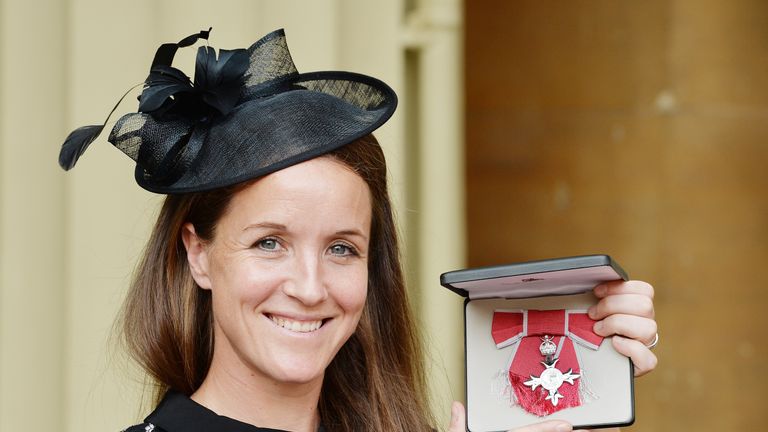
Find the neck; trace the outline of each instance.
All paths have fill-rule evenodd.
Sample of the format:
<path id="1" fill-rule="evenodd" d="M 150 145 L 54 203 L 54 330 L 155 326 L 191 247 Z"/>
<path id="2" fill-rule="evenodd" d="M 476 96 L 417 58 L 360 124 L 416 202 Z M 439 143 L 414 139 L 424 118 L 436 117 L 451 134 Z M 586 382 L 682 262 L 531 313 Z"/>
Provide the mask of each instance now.
<path id="1" fill-rule="evenodd" d="M 215 352 L 210 369 L 200 388 L 191 396 L 193 400 L 219 414 L 254 426 L 300 432 L 316 432 L 320 421 L 318 405 L 323 379 L 307 383 L 287 383 L 277 382 L 250 369 L 241 362 L 230 362 L 218 361 Z"/>

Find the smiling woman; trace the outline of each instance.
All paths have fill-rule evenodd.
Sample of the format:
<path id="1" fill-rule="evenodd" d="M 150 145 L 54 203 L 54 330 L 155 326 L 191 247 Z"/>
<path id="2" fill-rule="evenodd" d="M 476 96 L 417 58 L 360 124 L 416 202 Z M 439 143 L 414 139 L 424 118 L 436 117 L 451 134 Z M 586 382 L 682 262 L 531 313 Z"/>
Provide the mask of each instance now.
<path id="1" fill-rule="evenodd" d="M 122 117 L 113 128 L 108 140 L 136 162 L 135 179 L 145 189 L 167 195 L 126 299 L 120 319 L 123 338 L 129 352 L 154 380 L 158 407 L 143 423 L 128 430 L 169 432 L 286 430 L 395 431 L 431 430 L 421 353 L 404 286 L 382 150 L 371 133 L 392 115 L 397 99 L 391 88 L 375 78 L 348 72 L 297 73 L 281 30 L 277 30 L 245 49 L 215 51 L 205 45 L 198 52 L 194 81 L 171 66 L 176 50 L 209 37 L 207 30 L 159 48 L 140 98 L 139 111 Z M 94 125 L 77 129 L 66 139 L 58 162 L 70 170 L 105 126 Z"/>
<path id="2" fill-rule="evenodd" d="M 194 403 L 242 423 L 291 430 L 315 430 L 320 421 L 329 430 L 399 430 L 408 423 L 428 425 L 420 350 L 410 315 L 399 266 L 394 226 L 386 186 L 386 170 L 382 151 L 370 134 L 328 154 L 272 173 L 262 178 L 213 191 L 168 196 L 127 299 L 122 320 L 124 339 L 136 359 L 156 379 L 159 399 L 172 389 L 161 406 Z M 172 410 L 157 410 L 146 421 L 165 428 L 176 423 Z M 203 431 L 198 421 L 184 426 Z M 402 382 L 385 378 L 392 375 L 404 377 Z"/>

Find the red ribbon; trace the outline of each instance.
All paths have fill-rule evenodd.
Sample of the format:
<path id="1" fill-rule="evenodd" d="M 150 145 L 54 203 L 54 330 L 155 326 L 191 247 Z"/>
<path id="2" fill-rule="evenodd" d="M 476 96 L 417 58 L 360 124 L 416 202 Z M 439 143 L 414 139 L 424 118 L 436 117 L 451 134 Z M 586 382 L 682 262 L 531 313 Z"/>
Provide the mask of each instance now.
<path id="1" fill-rule="evenodd" d="M 548 310 L 494 311 L 491 332 L 498 349 L 519 343 L 509 367 L 509 382 L 520 406 L 527 411 L 538 416 L 545 416 L 566 408 L 578 406 L 582 403 L 579 391 L 580 379 L 576 379 L 573 385 L 564 382 L 558 391 L 564 397 L 555 405 L 544 398 L 550 393 L 541 387 L 534 390 L 523 384 L 534 376 L 540 376 L 545 367 L 541 364 L 544 358 L 539 350 L 542 336 L 552 336 L 554 345 L 561 346 L 556 367 L 563 373 L 571 369 L 574 374 L 581 374 L 581 368 L 574 348 L 573 341 L 596 351 L 604 338 L 592 332 L 594 321 L 584 312 L 566 311 L 567 310 Z"/>

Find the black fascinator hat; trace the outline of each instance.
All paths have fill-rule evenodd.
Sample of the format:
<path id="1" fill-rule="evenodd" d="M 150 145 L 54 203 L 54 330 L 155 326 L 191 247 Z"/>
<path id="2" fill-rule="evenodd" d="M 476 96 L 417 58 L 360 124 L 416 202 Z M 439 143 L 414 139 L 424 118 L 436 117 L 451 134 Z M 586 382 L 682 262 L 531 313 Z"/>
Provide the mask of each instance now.
<path id="1" fill-rule="evenodd" d="M 219 50 L 206 46 L 198 48 L 194 81 L 171 65 L 177 49 L 208 38 L 210 29 L 188 37 L 177 43 L 162 45 L 157 51 L 140 97 L 138 112 L 125 115 L 116 122 L 107 140 L 136 162 L 135 177 L 140 186 L 152 192 L 172 194 L 209 190 L 256 178 L 332 151 L 372 132 L 384 123 L 394 112 L 397 102 L 395 92 L 380 80 L 361 74 L 337 71 L 298 73 L 290 55 L 283 30 L 277 30 L 265 36 L 247 49 Z M 71 169 L 82 154 L 103 130 L 105 125 L 81 127 L 70 134 L 61 149 L 58 163 L 66 170 Z"/>

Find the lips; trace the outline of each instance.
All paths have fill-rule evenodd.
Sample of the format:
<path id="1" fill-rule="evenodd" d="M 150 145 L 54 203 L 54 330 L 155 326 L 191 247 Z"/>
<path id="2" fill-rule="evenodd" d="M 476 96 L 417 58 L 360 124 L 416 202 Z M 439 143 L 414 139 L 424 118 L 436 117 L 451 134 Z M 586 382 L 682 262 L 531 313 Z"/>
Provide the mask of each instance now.
<path id="1" fill-rule="evenodd" d="M 276 316 L 271 314 L 267 314 L 268 318 L 277 325 L 288 330 L 299 333 L 309 333 L 318 330 L 323 324 L 323 320 L 294 320 L 284 317 Z"/>

